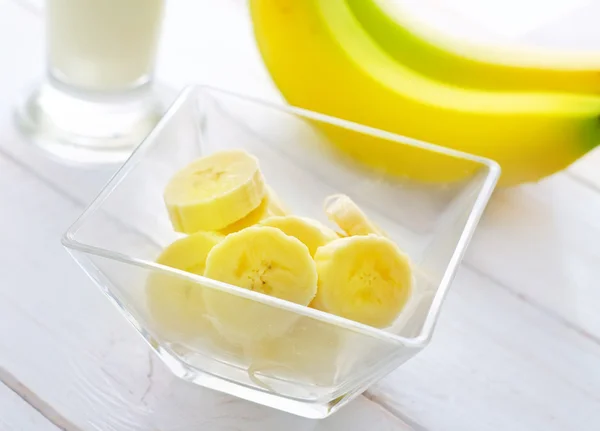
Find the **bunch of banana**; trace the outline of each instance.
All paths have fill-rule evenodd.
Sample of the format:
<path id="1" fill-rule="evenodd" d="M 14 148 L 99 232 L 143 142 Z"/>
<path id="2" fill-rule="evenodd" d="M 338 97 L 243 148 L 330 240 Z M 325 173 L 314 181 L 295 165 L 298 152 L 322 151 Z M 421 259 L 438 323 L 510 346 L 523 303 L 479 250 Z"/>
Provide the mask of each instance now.
<path id="1" fill-rule="evenodd" d="M 345 233 L 341 235 L 317 220 L 289 214 L 272 189 L 266 186 L 256 158 L 243 151 L 232 150 L 215 153 L 196 160 L 175 174 L 165 188 L 164 198 L 174 230 L 190 235 L 177 240 L 163 250 L 156 262 L 161 264 L 305 306 L 309 306 L 372 326 L 383 327 L 391 325 L 403 308 L 411 294 L 412 274 L 409 258 L 345 195 L 335 195 L 326 200 L 325 213 Z M 156 273 L 149 278 L 147 285 L 148 306 L 157 324 L 171 333 L 200 337 L 207 322 L 232 344 L 257 347 L 265 340 L 274 340 L 290 331 L 299 315 L 265 304 L 260 296 L 251 298 L 234 295 L 223 290 L 205 287 L 170 274 Z"/>
<path id="2" fill-rule="evenodd" d="M 417 32 L 409 20 L 391 19 L 381 6 L 381 0 L 249 0 L 256 39 L 265 63 L 275 83 L 290 104 L 496 160 L 502 167 L 501 185 L 513 185 L 537 180 L 564 168 L 600 143 L 600 62 L 574 58 L 561 61 L 547 55 L 523 55 L 515 56 L 472 48 L 440 43 L 434 36 L 430 41 Z M 341 129 L 323 127 L 333 144 L 364 163 L 390 174 L 402 175 L 428 181 L 448 181 L 462 178 L 473 173 L 470 167 L 438 164 L 435 156 L 424 151 L 416 153 L 406 146 L 382 139 L 346 133 Z"/>

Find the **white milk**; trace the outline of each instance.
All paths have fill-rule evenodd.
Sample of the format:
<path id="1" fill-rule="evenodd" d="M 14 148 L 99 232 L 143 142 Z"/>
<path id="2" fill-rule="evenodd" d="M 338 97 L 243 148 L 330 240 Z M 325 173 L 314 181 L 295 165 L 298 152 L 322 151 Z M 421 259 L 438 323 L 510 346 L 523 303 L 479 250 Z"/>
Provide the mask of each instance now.
<path id="1" fill-rule="evenodd" d="M 164 0 L 47 0 L 47 28 L 49 68 L 53 77 L 65 84 L 82 89 L 97 91 L 116 91 L 134 88 L 147 82 L 152 73 L 164 7 Z"/>

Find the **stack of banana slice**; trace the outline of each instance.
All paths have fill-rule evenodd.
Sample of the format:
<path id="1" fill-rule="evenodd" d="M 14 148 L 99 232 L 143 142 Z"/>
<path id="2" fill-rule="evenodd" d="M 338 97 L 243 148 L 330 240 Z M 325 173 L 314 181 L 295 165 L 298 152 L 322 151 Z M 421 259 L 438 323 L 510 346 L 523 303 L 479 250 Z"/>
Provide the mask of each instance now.
<path id="1" fill-rule="evenodd" d="M 408 301 L 412 288 L 411 264 L 409 258 L 374 224 L 347 195 L 331 195 L 325 202 L 325 213 L 344 233 L 338 233 L 317 220 L 292 214 L 265 182 L 257 158 L 241 150 L 229 150 L 211 154 L 196 160 L 175 174 L 165 188 L 164 200 L 175 231 L 188 235 L 167 246 L 157 259 L 158 263 L 242 288 L 320 310 L 379 328 L 390 326 Z M 155 320 L 172 331 L 191 332 L 200 330 L 206 319 L 225 337 L 236 342 L 278 337 L 284 334 L 293 323 L 294 313 L 268 305 L 263 302 L 212 288 L 205 288 L 182 278 L 175 281 L 173 276 L 157 272 L 149 278 L 147 286 L 149 308 Z"/>

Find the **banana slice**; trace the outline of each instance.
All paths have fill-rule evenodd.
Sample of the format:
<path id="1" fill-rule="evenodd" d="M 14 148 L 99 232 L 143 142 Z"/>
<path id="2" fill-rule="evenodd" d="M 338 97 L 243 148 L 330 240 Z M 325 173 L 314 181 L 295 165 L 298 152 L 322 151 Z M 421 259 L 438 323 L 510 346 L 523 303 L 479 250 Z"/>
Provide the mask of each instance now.
<path id="1" fill-rule="evenodd" d="M 295 237 L 308 247 L 311 256 L 313 256 L 318 248 L 338 238 L 339 238 L 335 231 L 315 220 L 303 217 L 290 215 L 291 216 L 282 216 L 270 217 L 260 222 L 261 225 L 274 227 L 279 229 L 287 235 Z"/>
<path id="2" fill-rule="evenodd" d="M 256 158 L 241 150 L 229 150 L 215 153 L 196 160 L 175 174 L 165 188 L 164 197 L 171 221 L 176 231 L 190 234 L 199 231 L 217 231 L 244 217 L 259 206 L 265 195 L 264 181 Z"/>
<path id="3" fill-rule="evenodd" d="M 281 230 L 271 227 L 248 227 L 228 236 L 211 250 L 207 258 L 205 273 L 206 277 L 303 305 L 308 305 L 316 294 L 317 282 L 317 275 L 315 263 L 311 257 L 307 247 L 295 238 L 284 234 Z M 206 308 L 214 325 L 230 341 L 246 345 L 265 338 L 277 337 L 285 333 L 298 317 L 294 313 L 261 303 L 257 301 L 214 289 L 206 289 L 204 293 Z"/>
<path id="4" fill-rule="evenodd" d="M 151 315 L 160 333 L 171 341 L 179 340 L 193 336 L 199 336 L 209 323 L 205 316 L 205 312 L 201 293 L 202 287 L 197 284 L 174 275 L 155 271 L 148 278 L 146 286 L 147 305 Z M 223 236 L 208 232 L 198 232 L 198 233 L 176 240 L 163 251 L 156 261 L 161 264 L 185 271 L 201 275 L 204 273 L 205 262 L 208 254 L 212 247 L 222 240 Z"/>
<path id="5" fill-rule="evenodd" d="M 319 278 L 317 295 L 311 305 L 315 308 L 372 326 L 382 328 L 390 325 L 402 310 L 411 295 L 412 285 L 411 265 L 408 257 L 389 239 L 374 234 L 363 236 L 354 236 L 338 239 L 318 249 L 315 258 Z"/>
<path id="6" fill-rule="evenodd" d="M 355 202 L 350 199 L 347 195 L 338 194 L 330 196 L 325 199 L 324 208 L 325 212 L 330 220 L 337 224 L 348 236 L 356 235 L 363 235 L 374 234 L 387 237 L 387 234 L 367 217 Z"/>
<path id="7" fill-rule="evenodd" d="M 224 238 L 224 236 L 214 232 L 197 232 L 197 233 L 178 239 L 165 248 L 155 262 L 171 267 L 200 275 L 203 275 L 207 255 L 212 248 Z"/>
<path id="8" fill-rule="evenodd" d="M 283 216 L 289 214 L 286 206 L 282 202 L 271 187 L 265 184 L 266 190 L 266 194 L 259 206 L 244 217 L 223 229 L 222 228 L 219 232 L 226 235 L 232 233 L 237 232 L 247 227 L 257 224 L 264 219 L 273 216 Z"/>

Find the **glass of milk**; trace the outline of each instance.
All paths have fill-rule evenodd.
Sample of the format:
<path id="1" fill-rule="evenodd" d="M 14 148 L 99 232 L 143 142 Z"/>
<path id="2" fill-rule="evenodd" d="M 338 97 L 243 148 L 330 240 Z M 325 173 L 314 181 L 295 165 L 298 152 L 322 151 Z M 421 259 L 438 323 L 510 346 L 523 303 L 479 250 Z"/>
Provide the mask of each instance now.
<path id="1" fill-rule="evenodd" d="M 82 163 L 101 163 L 120 162 L 129 155 L 134 147 L 141 142 L 161 116 L 161 106 L 153 90 L 153 72 L 164 9 L 165 0 L 46 0 L 47 73 L 44 80 L 19 107 L 18 116 L 20 127 L 41 147 L 60 159 Z"/>

